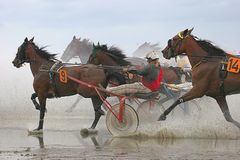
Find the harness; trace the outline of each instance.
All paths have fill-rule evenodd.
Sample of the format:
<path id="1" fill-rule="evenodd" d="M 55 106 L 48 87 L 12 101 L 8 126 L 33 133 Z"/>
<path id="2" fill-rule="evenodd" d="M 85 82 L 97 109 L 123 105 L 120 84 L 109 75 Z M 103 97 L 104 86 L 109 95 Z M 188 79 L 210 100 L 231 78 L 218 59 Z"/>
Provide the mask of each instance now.
<path id="1" fill-rule="evenodd" d="M 52 88 L 54 96 L 53 94 L 54 97 L 59 97 L 59 96 L 56 84 L 54 80 L 54 78 L 55 76 L 64 65 L 62 62 L 57 60 L 51 67 L 49 70 L 49 66 L 46 65 L 42 65 L 39 70 L 40 71 L 44 71 L 49 73 L 50 84 L 50 88 Z"/>
<path id="2" fill-rule="evenodd" d="M 219 76 L 221 81 L 220 82 L 220 92 L 222 96 L 225 96 L 226 95 L 224 89 L 224 81 L 227 77 L 228 73 L 227 68 L 228 62 L 228 58 L 226 58 L 228 57 L 224 58 L 224 60 L 220 62 L 219 72 Z"/>

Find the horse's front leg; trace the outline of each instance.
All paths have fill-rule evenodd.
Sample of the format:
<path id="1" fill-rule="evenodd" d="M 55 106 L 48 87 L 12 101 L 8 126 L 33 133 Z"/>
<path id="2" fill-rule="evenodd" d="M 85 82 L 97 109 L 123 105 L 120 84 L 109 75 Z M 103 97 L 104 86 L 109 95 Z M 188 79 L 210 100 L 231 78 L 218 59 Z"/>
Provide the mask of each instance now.
<path id="1" fill-rule="evenodd" d="M 39 124 L 37 128 L 32 131 L 28 132 L 31 134 L 41 134 L 42 132 L 44 122 L 44 118 L 46 109 L 46 97 L 40 96 L 38 95 L 39 102 L 40 106 L 40 113 Z"/>
<path id="2" fill-rule="evenodd" d="M 189 101 L 193 99 L 202 97 L 205 93 L 205 87 L 201 87 L 197 86 L 199 87 L 194 87 L 188 92 L 176 100 L 169 108 L 164 111 L 165 112 L 161 114 L 158 120 L 158 121 L 165 120 L 167 115 L 178 105 L 184 102 Z"/>
<path id="3" fill-rule="evenodd" d="M 36 98 L 37 96 L 38 98 L 37 93 L 33 93 L 31 97 L 31 99 L 36 109 L 36 110 L 40 110 L 40 106 L 38 102 L 37 103 Z"/>
<path id="4" fill-rule="evenodd" d="M 222 111 L 224 116 L 227 121 L 232 123 L 239 128 L 240 128 L 240 123 L 234 120 L 231 115 L 229 111 L 228 105 L 226 99 L 226 97 L 225 96 L 221 96 L 219 97 L 215 97 L 215 98 L 217 102 L 220 107 L 221 111 Z"/>

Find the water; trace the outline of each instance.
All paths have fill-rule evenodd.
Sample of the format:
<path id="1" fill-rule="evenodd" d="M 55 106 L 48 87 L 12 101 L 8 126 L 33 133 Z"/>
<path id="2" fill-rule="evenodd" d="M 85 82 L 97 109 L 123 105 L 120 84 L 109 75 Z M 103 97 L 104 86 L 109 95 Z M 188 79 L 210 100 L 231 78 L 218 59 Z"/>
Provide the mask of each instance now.
<path id="1" fill-rule="evenodd" d="M 32 129 L 37 126 L 38 118 L 38 114 L 28 113 L 16 116 L 10 113 L 1 118 L 0 129 L 0 160 L 29 159 L 37 160 L 40 159 L 63 159 L 125 159 L 183 159 L 187 160 L 194 159 L 237 159 L 240 155 L 240 147 L 239 130 L 227 123 L 222 126 L 218 124 L 218 127 L 204 124 L 200 124 L 200 122 L 194 122 L 188 123 L 186 119 L 179 121 L 169 118 L 169 121 L 163 122 L 140 124 L 138 131 L 134 134 L 127 137 L 112 137 L 108 132 L 105 125 L 105 117 L 101 119 L 98 126 L 99 131 L 97 135 L 89 136 L 85 137 L 80 134 L 80 129 L 89 127 L 92 122 L 92 112 L 85 113 L 80 111 L 68 113 L 64 112 L 55 114 L 50 110 L 46 116 L 44 134 L 39 136 L 28 136 L 28 129 Z M 194 123 L 199 125 L 194 127 Z"/>

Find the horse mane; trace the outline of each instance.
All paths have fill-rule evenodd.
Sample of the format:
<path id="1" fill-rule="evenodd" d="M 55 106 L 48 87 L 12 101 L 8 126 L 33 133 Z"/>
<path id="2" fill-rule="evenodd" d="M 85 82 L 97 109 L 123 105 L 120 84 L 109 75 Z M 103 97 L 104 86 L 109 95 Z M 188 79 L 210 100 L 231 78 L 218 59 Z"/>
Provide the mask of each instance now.
<path id="1" fill-rule="evenodd" d="M 48 46 L 40 47 L 42 48 L 38 47 L 34 42 L 33 44 L 34 48 L 39 56 L 45 59 L 53 61 L 55 58 L 56 60 L 56 55 L 58 54 L 50 54 L 45 48 Z"/>
<path id="2" fill-rule="evenodd" d="M 204 40 L 197 38 L 199 37 L 193 36 L 197 42 L 200 46 L 202 48 L 211 56 L 226 56 L 227 53 L 225 51 L 218 47 L 212 44 L 212 42 L 208 40 Z"/>
<path id="3" fill-rule="evenodd" d="M 130 62 L 129 62 L 125 60 L 126 56 L 126 55 L 121 52 L 123 51 L 118 48 L 113 46 L 109 47 L 105 44 L 106 45 L 99 45 L 98 43 L 98 45 L 94 47 L 94 49 L 99 50 L 100 50 L 107 53 L 107 55 L 108 55 L 117 63 L 122 66 L 130 65 Z"/>

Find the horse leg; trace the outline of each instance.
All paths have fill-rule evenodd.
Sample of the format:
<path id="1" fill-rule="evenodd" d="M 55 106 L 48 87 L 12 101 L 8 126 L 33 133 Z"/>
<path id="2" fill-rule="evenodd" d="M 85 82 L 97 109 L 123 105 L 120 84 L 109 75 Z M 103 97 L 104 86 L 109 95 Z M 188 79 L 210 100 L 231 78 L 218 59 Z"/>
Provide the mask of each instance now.
<path id="1" fill-rule="evenodd" d="M 199 87 L 194 87 L 188 92 L 181 97 L 176 100 L 169 108 L 164 111 L 165 112 L 161 114 L 158 120 L 158 121 L 163 120 L 165 120 L 167 115 L 174 109 L 177 105 L 187 101 L 189 101 L 193 99 L 198 98 L 203 96 L 205 92 L 204 91 L 205 88 L 203 87 L 201 87 L 197 86 Z"/>
<path id="2" fill-rule="evenodd" d="M 231 115 L 229 111 L 228 105 L 226 99 L 226 97 L 224 96 L 219 96 L 221 97 L 217 97 L 215 98 L 224 116 L 227 121 L 232 123 L 239 128 L 240 128 L 240 123 L 234 120 Z"/>
<path id="3" fill-rule="evenodd" d="M 78 96 L 77 99 L 70 108 L 69 108 L 64 112 L 72 112 L 73 110 L 74 109 L 75 109 L 77 105 L 83 97 L 82 96 Z"/>
<path id="4" fill-rule="evenodd" d="M 105 114 L 103 110 L 101 108 L 102 103 L 103 103 L 101 99 L 97 96 L 92 98 L 91 97 L 93 105 L 95 113 L 95 118 L 90 128 L 92 129 L 96 129 L 95 128 L 101 116 Z"/>
<path id="5" fill-rule="evenodd" d="M 36 109 L 36 110 L 40 110 L 40 106 L 36 100 L 37 94 L 38 93 L 33 93 L 31 97 L 31 99 Z"/>
<path id="6" fill-rule="evenodd" d="M 37 129 L 34 129 L 38 131 L 43 129 L 44 119 L 46 108 L 46 98 L 44 97 L 40 97 L 39 95 L 38 100 L 39 98 L 40 108 L 40 115 L 39 124 Z"/>

